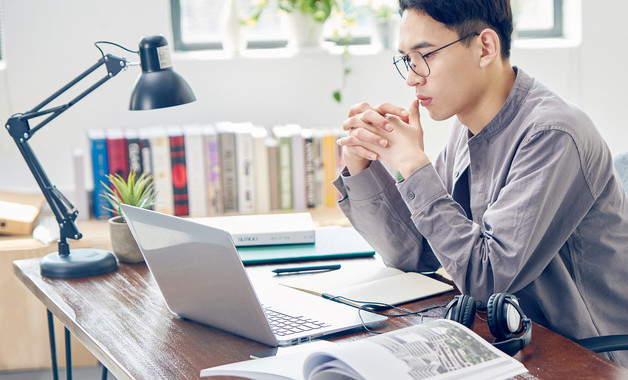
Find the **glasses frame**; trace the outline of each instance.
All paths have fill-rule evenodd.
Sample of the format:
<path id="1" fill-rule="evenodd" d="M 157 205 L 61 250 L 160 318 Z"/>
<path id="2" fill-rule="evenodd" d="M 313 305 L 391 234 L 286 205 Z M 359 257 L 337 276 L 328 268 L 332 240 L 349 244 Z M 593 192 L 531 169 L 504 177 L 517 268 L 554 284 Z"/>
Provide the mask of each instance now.
<path id="1" fill-rule="evenodd" d="M 473 32 L 457 40 L 424 54 L 417 50 L 411 51 L 404 55 L 393 56 L 393 63 L 395 67 L 404 80 L 408 79 L 400 69 L 398 65 L 399 61 L 403 61 L 406 68 L 406 74 L 411 69 L 414 73 L 424 78 L 428 77 L 431 73 L 431 69 L 426 59 L 431 55 L 437 52 L 455 44 L 464 40 L 472 36 L 478 36 L 480 33 Z M 413 53 L 418 53 L 421 57 L 425 63 L 428 70 L 427 75 L 422 75 L 414 69 L 409 56 Z"/>

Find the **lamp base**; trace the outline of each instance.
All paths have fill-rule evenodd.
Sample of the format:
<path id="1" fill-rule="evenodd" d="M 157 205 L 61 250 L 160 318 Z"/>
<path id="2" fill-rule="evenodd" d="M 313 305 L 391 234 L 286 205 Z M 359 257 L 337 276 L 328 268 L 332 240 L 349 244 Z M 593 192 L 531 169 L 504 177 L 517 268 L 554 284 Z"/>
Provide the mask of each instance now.
<path id="1" fill-rule="evenodd" d="M 117 262 L 115 256 L 109 251 L 98 249 L 73 249 L 68 256 L 62 256 L 55 252 L 47 255 L 42 258 L 40 264 L 41 275 L 54 278 L 76 278 L 92 276 L 108 273 L 117 269 Z"/>

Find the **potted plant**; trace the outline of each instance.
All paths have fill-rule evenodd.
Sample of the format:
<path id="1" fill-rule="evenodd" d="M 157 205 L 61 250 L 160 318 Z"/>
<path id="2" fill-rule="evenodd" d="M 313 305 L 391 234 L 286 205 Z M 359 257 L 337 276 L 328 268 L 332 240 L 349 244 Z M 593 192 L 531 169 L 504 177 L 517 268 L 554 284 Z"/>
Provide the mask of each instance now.
<path id="1" fill-rule="evenodd" d="M 289 15 L 288 19 L 290 28 L 292 29 L 293 38 L 297 46 L 302 47 L 314 47 L 319 46 L 321 40 L 323 24 L 328 20 L 331 15 L 334 8 L 339 8 L 336 0 L 277 0 L 278 7 Z M 268 4 L 268 0 L 259 0 L 252 15 L 247 19 L 242 22 L 246 25 L 254 25 L 258 21 L 261 14 Z"/>
<path id="2" fill-rule="evenodd" d="M 142 208 L 150 208 L 154 205 L 156 194 L 153 183 L 152 175 L 143 173 L 138 177 L 135 171 L 132 171 L 126 180 L 118 174 L 110 174 L 106 176 L 110 183 L 109 185 L 102 182 L 106 192 L 102 195 L 108 202 L 111 207 L 106 209 L 113 212 L 114 216 L 108 220 L 113 253 L 117 256 L 118 261 L 128 263 L 133 263 L 142 262 L 143 258 L 139 249 L 120 210 L 120 204 L 126 204 Z"/>
<path id="3" fill-rule="evenodd" d="M 375 26 L 382 48 L 390 50 L 391 49 L 395 50 L 397 46 L 394 46 L 396 42 L 395 39 L 398 29 L 398 9 L 399 9 L 397 0 L 373 0 L 372 9 L 375 19 Z"/>

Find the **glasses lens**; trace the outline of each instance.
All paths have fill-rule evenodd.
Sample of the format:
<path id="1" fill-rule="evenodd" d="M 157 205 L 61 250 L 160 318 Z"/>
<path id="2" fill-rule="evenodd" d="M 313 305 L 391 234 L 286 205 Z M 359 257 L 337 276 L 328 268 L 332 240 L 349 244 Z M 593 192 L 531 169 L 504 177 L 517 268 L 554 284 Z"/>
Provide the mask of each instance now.
<path id="1" fill-rule="evenodd" d="M 429 66 L 424 58 L 421 53 L 417 52 L 410 52 L 408 55 L 410 61 L 409 64 L 410 68 L 417 74 L 420 76 L 425 77 L 429 76 L 430 72 Z"/>
<path id="2" fill-rule="evenodd" d="M 409 70 L 408 66 L 405 60 L 405 56 L 394 56 L 393 58 L 393 62 L 397 70 L 404 80 L 405 78 L 406 80 L 408 70 Z"/>

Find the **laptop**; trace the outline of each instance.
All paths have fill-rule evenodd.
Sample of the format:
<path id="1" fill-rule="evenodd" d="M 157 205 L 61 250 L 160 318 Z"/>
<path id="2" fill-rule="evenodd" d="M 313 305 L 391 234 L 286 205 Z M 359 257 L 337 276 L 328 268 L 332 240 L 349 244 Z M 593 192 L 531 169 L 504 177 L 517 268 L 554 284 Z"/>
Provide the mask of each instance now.
<path id="1" fill-rule="evenodd" d="M 230 234 L 226 231 L 170 215 L 122 204 L 121 209 L 149 269 L 157 284 L 170 311 L 178 316 L 229 332 L 273 347 L 293 345 L 326 335 L 380 322 L 388 318 L 363 311 L 335 302 L 272 283 L 254 288 L 243 265 Z"/>

